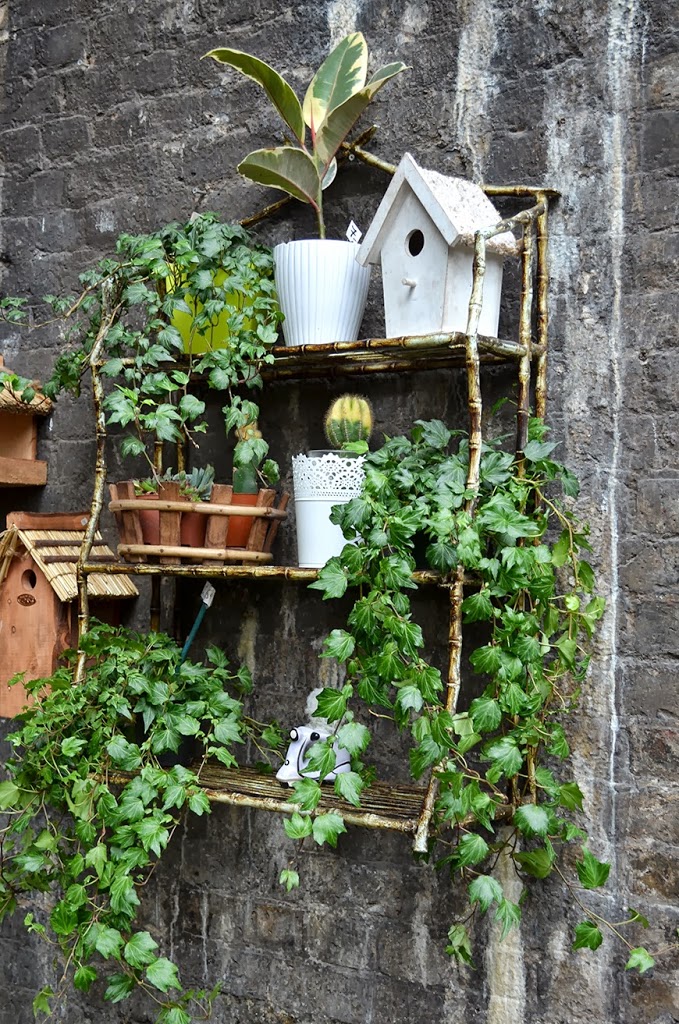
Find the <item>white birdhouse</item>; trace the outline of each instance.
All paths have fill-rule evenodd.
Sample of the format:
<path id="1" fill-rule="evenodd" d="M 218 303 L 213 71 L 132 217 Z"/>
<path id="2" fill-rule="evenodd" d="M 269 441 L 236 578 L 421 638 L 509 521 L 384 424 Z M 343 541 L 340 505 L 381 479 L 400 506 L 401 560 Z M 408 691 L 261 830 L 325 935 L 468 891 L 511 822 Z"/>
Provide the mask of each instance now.
<path id="1" fill-rule="evenodd" d="M 466 332 L 469 302 L 471 291 L 475 232 L 498 222 L 502 218 L 479 186 L 471 182 L 420 168 L 410 154 L 405 153 L 359 249 L 357 259 L 363 265 L 381 262 L 387 338 L 443 332 Z M 478 331 L 482 335 L 497 337 L 504 256 L 517 254 L 517 244 L 513 234 L 507 232 L 493 237 L 487 245 L 482 307 Z"/>

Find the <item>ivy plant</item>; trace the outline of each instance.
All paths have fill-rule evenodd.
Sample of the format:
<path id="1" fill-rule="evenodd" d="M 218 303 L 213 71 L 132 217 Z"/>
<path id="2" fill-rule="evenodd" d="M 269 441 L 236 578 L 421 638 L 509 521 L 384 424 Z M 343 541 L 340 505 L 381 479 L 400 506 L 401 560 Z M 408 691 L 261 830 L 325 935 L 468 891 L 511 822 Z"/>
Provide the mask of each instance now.
<path id="1" fill-rule="evenodd" d="M 236 764 L 234 748 L 250 738 L 264 754 L 280 745 L 281 735 L 276 726 L 262 727 L 244 715 L 243 701 L 253 685 L 247 667 L 233 668 L 219 648 L 208 648 L 206 665 L 183 660 L 180 647 L 164 633 L 141 635 L 124 628 L 113 628 L 94 621 L 81 643 L 88 660 L 84 683 L 74 685 L 76 652 L 67 653 L 65 663 L 52 677 L 25 683 L 34 703 L 19 717 L 19 729 L 8 737 L 14 752 L 6 767 L 8 776 L 0 785 L 0 808 L 6 815 L 0 834 L 0 919 L 20 911 L 27 929 L 45 939 L 60 953 L 64 971 L 55 990 L 47 986 L 35 997 L 34 1010 L 49 1013 L 52 1003 L 64 997 L 69 984 L 86 993 L 96 982 L 106 1000 L 116 1004 L 141 989 L 157 1004 L 159 1024 L 189 1024 L 190 1019 L 207 1018 L 217 991 L 183 989 L 176 964 L 165 955 L 152 935 L 137 924 L 142 892 L 184 814 L 210 814 L 210 804 L 200 784 L 201 772 L 209 756 L 230 767 Z M 177 761 L 184 743 L 192 744 L 190 767 Z"/>
<path id="2" fill-rule="evenodd" d="M 205 401 L 194 392 L 196 377 L 206 377 L 209 385 L 227 397 L 222 411 L 227 434 L 257 422 L 259 405 L 244 395 L 262 388 L 261 366 L 271 361 L 281 315 L 275 295 L 271 249 L 255 243 L 241 226 L 221 223 L 214 214 L 205 213 L 184 224 L 172 224 L 147 235 L 122 234 L 117 240 L 115 254 L 81 275 L 79 295 L 44 297 L 65 332 L 65 345 L 43 390 L 52 399 L 65 390 L 78 395 L 97 339 L 104 342 L 101 372 L 109 383 L 103 405 L 107 424 L 122 427 L 121 454 L 144 459 L 151 477 L 157 475 L 158 461 L 153 455 L 162 442 L 187 442 L 197 448 L 199 435 L 206 432 Z M 234 465 L 254 464 L 266 482 L 278 480 L 278 465 L 267 459 L 268 445 L 263 438 L 247 438 L 235 433 Z M 9 297 L 0 300 L 0 316 L 12 324 L 26 323 L 26 302 Z M 29 399 L 34 391 L 31 382 L 15 375 L 0 373 L 0 379 Z M 211 343 L 217 326 L 229 335 L 220 347 Z M 191 353 L 184 359 L 185 346 Z"/>
<path id="3" fill-rule="evenodd" d="M 544 879 L 555 873 L 564 881 L 585 916 L 573 935 L 573 948 L 598 948 L 608 927 L 629 946 L 628 968 L 648 969 L 654 962 L 647 950 L 626 941 L 619 928 L 585 905 L 580 894 L 604 886 L 611 866 L 595 857 L 578 815 L 584 795 L 571 773 L 564 719 L 575 706 L 590 661 L 588 647 L 604 609 L 604 599 L 595 593 L 595 575 L 589 560 L 588 528 L 577 520 L 570 505 L 579 492 L 576 478 L 553 457 L 556 444 L 548 439 L 545 423 L 533 418 L 522 460 L 502 449 L 502 437 L 483 446 L 478 489 L 468 490 L 469 445 L 465 434 L 449 430 L 440 420 L 418 421 L 408 437 L 393 437 L 368 457 L 362 495 L 333 510 L 332 518 L 354 542 L 326 564 L 311 587 L 330 599 L 356 594 L 345 629 L 334 629 L 326 639 L 322 656 L 337 659 L 347 671 L 343 689 L 325 688 L 318 697 L 318 713 L 336 725 L 332 737 L 312 748 L 308 768 L 324 776 L 335 766 L 334 739 L 352 753 L 353 771 L 336 777 L 335 792 L 356 807 L 373 771 L 362 762 L 371 739 L 364 712 L 391 717 L 398 729 L 410 733 L 410 771 L 416 781 L 433 771 L 438 786 L 427 853 L 457 883 L 467 886 L 468 912 L 451 926 L 447 951 L 461 962 L 472 962 L 470 924 L 476 914 L 490 911 L 506 933 L 521 920 L 521 906 L 508 898 L 492 869 L 501 853 L 510 856 L 521 878 Z M 418 548 L 444 584 L 459 579 L 462 621 L 485 625 L 486 641 L 468 654 L 479 681 L 476 695 L 463 711 L 448 702 L 440 671 L 425 659 L 423 630 L 413 617 L 410 596 L 417 586 L 413 576 Z M 300 811 L 285 823 L 287 835 L 336 842 L 345 825 L 337 812 L 312 822 L 310 815 L 321 799 L 321 785 L 306 777 L 295 786 Z M 571 843 L 580 846 L 572 878 L 559 854 Z M 626 923 L 646 921 L 632 910 Z M 287 871 L 283 885 L 297 884 Z"/>

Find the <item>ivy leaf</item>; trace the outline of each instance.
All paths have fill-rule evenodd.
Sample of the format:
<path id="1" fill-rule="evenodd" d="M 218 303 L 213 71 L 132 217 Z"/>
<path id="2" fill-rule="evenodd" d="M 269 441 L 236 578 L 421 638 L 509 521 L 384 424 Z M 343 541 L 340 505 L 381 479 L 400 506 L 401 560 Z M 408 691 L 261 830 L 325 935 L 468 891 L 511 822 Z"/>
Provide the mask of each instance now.
<path id="1" fill-rule="evenodd" d="M 74 972 L 73 983 L 74 987 L 79 991 L 88 992 L 92 984 L 98 977 L 97 972 L 93 967 L 86 965 L 82 965 Z"/>
<path id="2" fill-rule="evenodd" d="M 578 785 L 574 782 L 570 782 L 559 786 L 558 793 L 558 799 L 559 805 L 564 807 L 569 810 L 582 810 L 584 797 Z"/>
<path id="3" fill-rule="evenodd" d="M 629 923 L 635 922 L 641 924 L 645 928 L 649 928 L 649 923 L 648 919 L 637 911 L 630 907 L 629 906 L 628 911 L 629 915 L 630 913 Z"/>
<path id="4" fill-rule="evenodd" d="M 290 819 L 284 819 L 284 829 L 289 838 L 294 839 L 302 839 L 312 833 L 312 822 L 309 816 L 303 816 L 298 812 L 294 812 Z"/>
<path id="5" fill-rule="evenodd" d="M 123 940 L 120 932 L 116 929 L 101 925 L 96 929 L 94 945 L 99 954 L 106 959 L 112 956 L 119 958 L 121 948 L 123 944 Z"/>
<path id="6" fill-rule="evenodd" d="M 211 813 L 211 808 L 209 799 L 206 794 L 202 789 L 196 789 L 188 796 L 188 804 L 190 811 L 198 816 Z"/>
<path id="7" fill-rule="evenodd" d="M 68 737 L 61 742 L 61 751 L 64 756 L 69 758 L 75 756 L 86 744 L 86 740 L 73 737 Z"/>
<path id="8" fill-rule="evenodd" d="M 484 860 L 488 855 L 490 851 L 488 844 L 482 836 L 472 833 L 468 833 L 463 836 L 458 845 L 455 855 L 455 867 L 460 868 L 477 864 Z"/>
<path id="9" fill-rule="evenodd" d="M 113 762 L 125 771 L 135 771 L 141 764 L 141 757 L 139 749 L 135 744 L 132 744 L 121 735 L 118 734 L 113 737 L 107 745 L 106 749 Z"/>
<path id="10" fill-rule="evenodd" d="M 364 725 L 355 722 L 351 722 L 342 726 L 337 733 L 337 740 L 340 746 L 347 750 L 351 756 L 357 756 L 364 752 L 370 742 L 371 735 L 369 730 Z"/>
<path id="11" fill-rule="evenodd" d="M 470 901 L 472 905 L 478 902 L 483 912 L 487 911 L 490 906 L 494 901 L 499 904 L 503 898 L 503 891 L 502 886 L 494 877 L 487 875 L 481 875 L 472 881 L 468 888 Z"/>
<path id="12" fill-rule="evenodd" d="M 178 979 L 178 971 L 176 965 L 166 958 L 159 958 L 149 965 L 146 971 L 146 978 L 153 986 L 163 992 L 167 992 L 171 988 L 181 989 L 181 985 Z"/>
<path id="13" fill-rule="evenodd" d="M 353 654 L 355 647 L 355 641 L 353 637 L 343 629 L 334 629 L 325 640 L 322 656 L 336 658 L 339 662 L 343 663 Z"/>
<path id="14" fill-rule="evenodd" d="M 334 784 L 336 794 L 356 807 L 360 807 L 360 795 L 364 787 L 364 783 L 360 775 L 355 772 L 352 771 L 348 772 L 341 772 L 337 774 Z"/>
<path id="15" fill-rule="evenodd" d="M 552 872 L 555 856 L 553 850 L 542 847 L 535 850 L 527 852 L 522 852 L 514 854 L 514 860 L 518 862 L 526 873 L 532 876 L 540 879 L 544 879 Z"/>
<path id="16" fill-rule="evenodd" d="M 319 845 L 326 843 L 332 847 L 336 847 L 338 838 L 340 834 L 346 832 L 346 828 L 342 816 L 335 812 L 329 812 L 318 816 L 314 819 L 312 828 L 314 841 Z"/>
<path id="17" fill-rule="evenodd" d="M 429 734 L 422 738 L 417 746 L 409 752 L 409 757 L 412 775 L 417 779 L 421 777 L 426 768 L 440 761 L 443 755 L 444 751 L 433 739 Z"/>
<path id="18" fill-rule="evenodd" d="M 523 757 L 514 736 L 505 736 L 491 743 L 485 750 L 486 756 L 492 760 L 495 768 L 501 771 L 508 779 L 519 773 L 523 763 Z"/>
<path id="19" fill-rule="evenodd" d="M 608 878 L 610 870 L 610 864 L 605 862 L 601 862 L 596 858 L 584 847 L 582 848 L 583 856 L 583 861 L 576 861 L 576 868 L 581 883 L 585 889 L 592 889 L 600 887 L 604 885 Z"/>
<path id="20" fill-rule="evenodd" d="M 422 695 L 418 687 L 413 684 L 408 684 L 399 688 L 396 699 L 396 705 L 401 708 L 404 712 L 411 710 L 418 712 L 422 709 L 424 703 Z"/>
<path id="21" fill-rule="evenodd" d="M 521 919 L 521 911 L 520 906 L 504 898 L 499 905 L 494 918 L 502 924 L 501 940 L 504 940 L 511 929 L 519 926 Z"/>
<path id="22" fill-rule="evenodd" d="M 476 672 L 492 675 L 498 672 L 502 663 L 501 652 L 498 647 L 491 645 L 487 645 L 474 650 L 470 657 L 470 663 Z"/>
<path id="23" fill-rule="evenodd" d="M 34 998 L 32 1004 L 33 1011 L 35 1018 L 40 1013 L 51 1014 L 51 1009 L 49 1003 L 49 999 L 54 996 L 54 992 L 50 986 L 45 986 Z"/>
<path id="24" fill-rule="evenodd" d="M 524 804 L 516 809 L 514 816 L 514 823 L 522 834 L 528 837 L 538 836 L 542 837 L 546 837 L 548 833 L 550 819 L 547 811 L 543 806 L 532 804 Z"/>
<path id="25" fill-rule="evenodd" d="M 480 732 L 491 732 L 498 728 L 502 719 L 502 713 L 498 702 L 492 698 L 488 697 L 480 697 L 472 701 L 469 710 L 475 731 Z"/>
<path id="26" fill-rule="evenodd" d="M 50 915 L 50 924 L 54 932 L 58 935 L 70 935 L 75 929 L 78 922 L 78 915 L 69 905 L 65 900 L 61 900 L 55 906 Z"/>
<path id="27" fill-rule="evenodd" d="M 301 779 L 294 782 L 295 803 L 299 804 L 302 810 L 310 811 L 315 809 L 321 798 L 321 786 L 317 781 L 310 779 Z"/>
<path id="28" fill-rule="evenodd" d="M 464 614 L 466 622 L 472 622 L 483 621 L 492 619 L 494 610 L 488 589 L 484 588 L 476 593 L 471 595 L 464 600 L 462 604 L 462 610 Z"/>
<path id="29" fill-rule="evenodd" d="M 300 882 L 299 875 L 297 872 L 291 869 L 283 869 L 280 874 L 279 879 L 279 883 L 286 888 L 286 892 L 290 892 L 294 888 L 299 887 Z"/>
<path id="30" fill-rule="evenodd" d="M 348 583 L 347 577 L 338 558 L 335 557 L 329 560 L 326 564 L 319 572 L 318 579 L 309 584 L 309 589 L 315 589 L 322 592 L 324 600 L 341 597 L 345 594 Z"/>
<path id="31" fill-rule="evenodd" d="M 641 974 L 650 969 L 655 965 L 655 960 L 644 947 L 637 947 L 632 950 L 629 958 L 625 966 L 626 970 L 637 968 Z"/>
<path id="32" fill-rule="evenodd" d="M 117 913 L 123 914 L 129 917 L 133 916 L 135 912 L 135 908 L 140 902 L 135 890 L 132 878 L 128 874 L 115 879 L 111 885 L 111 907 Z M 148 845 L 144 845 L 144 849 L 148 849 Z"/>
<path id="33" fill-rule="evenodd" d="M 465 926 L 460 924 L 455 924 L 449 929 L 448 936 L 448 944 L 446 947 L 446 953 L 451 956 L 455 957 L 459 962 L 472 966 L 473 964 L 469 934 Z"/>
<path id="34" fill-rule="evenodd" d="M 155 958 L 155 950 L 159 947 L 148 931 L 135 932 L 126 944 L 123 951 L 123 955 L 127 963 L 134 968 L 140 968 L 152 962 Z"/>
<path id="35" fill-rule="evenodd" d="M 21 794 L 19 789 L 13 781 L 6 780 L 0 783 L 0 810 L 6 810 L 15 808 L 19 801 Z"/>
<path id="36" fill-rule="evenodd" d="M 191 1024 L 192 1017 L 184 1010 L 180 1006 L 165 1007 L 160 1013 L 157 1019 L 158 1024 Z"/>
<path id="37" fill-rule="evenodd" d="M 585 921 L 577 925 L 575 929 L 575 940 L 572 945 L 571 949 L 587 948 L 595 950 L 603 943 L 603 936 L 599 928 L 590 921 Z"/>
<path id="38" fill-rule="evenodd" d="M 348 696 L 350 698 L 352 690 L 349 685 L 341 690 L 329 688 L 325 688 L 316 696 L 317 704 L 317 708 L 314 713 L 318 716 L 324 718 L 329 722 L 333 722 L 341 719 L 346 712 Z"/>
<path id="39" fill-rule="evenodd" d="M 525 445 L 523 453 L 526 459 L 531 462 L 535 462 L 547 459 L 558 445 L 556 442 L 540 442 L 536 440 L 531 440 Z"/>
<path id="40" fill-rule="evenodd" d="M 104 994 L 103 999 L 112 1003 L 117 1003 L 127 998 L 133 990 L 135 986 L 135 980 L 132 976 L 118 973 L 110 976 L 109 982 Z"/>

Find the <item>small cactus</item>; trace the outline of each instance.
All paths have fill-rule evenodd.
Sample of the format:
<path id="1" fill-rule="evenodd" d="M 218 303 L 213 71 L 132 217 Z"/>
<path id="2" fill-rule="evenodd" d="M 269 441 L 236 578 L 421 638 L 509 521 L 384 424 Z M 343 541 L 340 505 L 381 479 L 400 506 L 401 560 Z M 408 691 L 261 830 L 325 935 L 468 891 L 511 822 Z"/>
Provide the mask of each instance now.
<path id="1" fill-rule="evenodd" d="M 373 422 L 371 406 L 367 399 L 356 395 L 347 394 L 339 397 L 331 404 L 326 415 L 324 423 L 326 438 L 332 447 L 340 450 L 346 442 L 368 441 L 372 431 Z"/>

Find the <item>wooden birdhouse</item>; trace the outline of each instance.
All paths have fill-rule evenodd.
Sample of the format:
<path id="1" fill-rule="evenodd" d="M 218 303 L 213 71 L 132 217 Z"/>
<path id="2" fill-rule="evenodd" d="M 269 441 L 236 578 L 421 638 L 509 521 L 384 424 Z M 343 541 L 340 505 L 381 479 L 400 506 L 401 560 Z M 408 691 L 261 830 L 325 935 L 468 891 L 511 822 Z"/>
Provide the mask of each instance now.
<path id="1" fill-rule="evenodd" d="M 15 717 L 27 703 L 26 690 L 20 685 L 8 687 L 8 682 L 17 672 L 25 672 L 27 680 L 49 676 L 54 672 L 60 653 L 77 642 L 77 595 L 76 566 L 89 514 L 54 515 L 18 512 L 7 515 L 7 531 L 0 535 L 0 717 Z M 88 577 L 88 592 L 93 603 L 94 614 L 103 621 L 115 625 L 119 620 L 119 600 L 139 596 L 135 586 L 128 578 L 94 573 Z M 90 560 L 104 563 L 117 560 L 97 532 Z"/>
<path id="2" fill-rule="evenodd" d="M 37 417 L 49 414 L 52 408 L 52 402 L 37 390 L 30 402 L 23 401 L 20 393 L 7 386 L 2 386 L 2 374 L 0 374 L 0 486 L 41 486 L 47 483 L 47 462 L 37 460 Z M 0 368 L 4 367 L 4 360 L 0 355 Z M 4 368 L 7 373 L 12 371 Z"/>
<path id="3" fill-rule="evenodd" d="M 362 265 L 381 263 L 387 338 L 445 332 L 466 332 L 469 302 L 471 293 L 475 232 L 498 222 L 502 218 L 479 186 L 468 181 L 420 168 L 410 154 L 405 153 L 359 249 L 357 259 Z M 504 257 L 517 253 L 517 241 L 511 233 L 506 232 L 489 239 L 479 329 L 481 335 L 497 337 Z"/>

